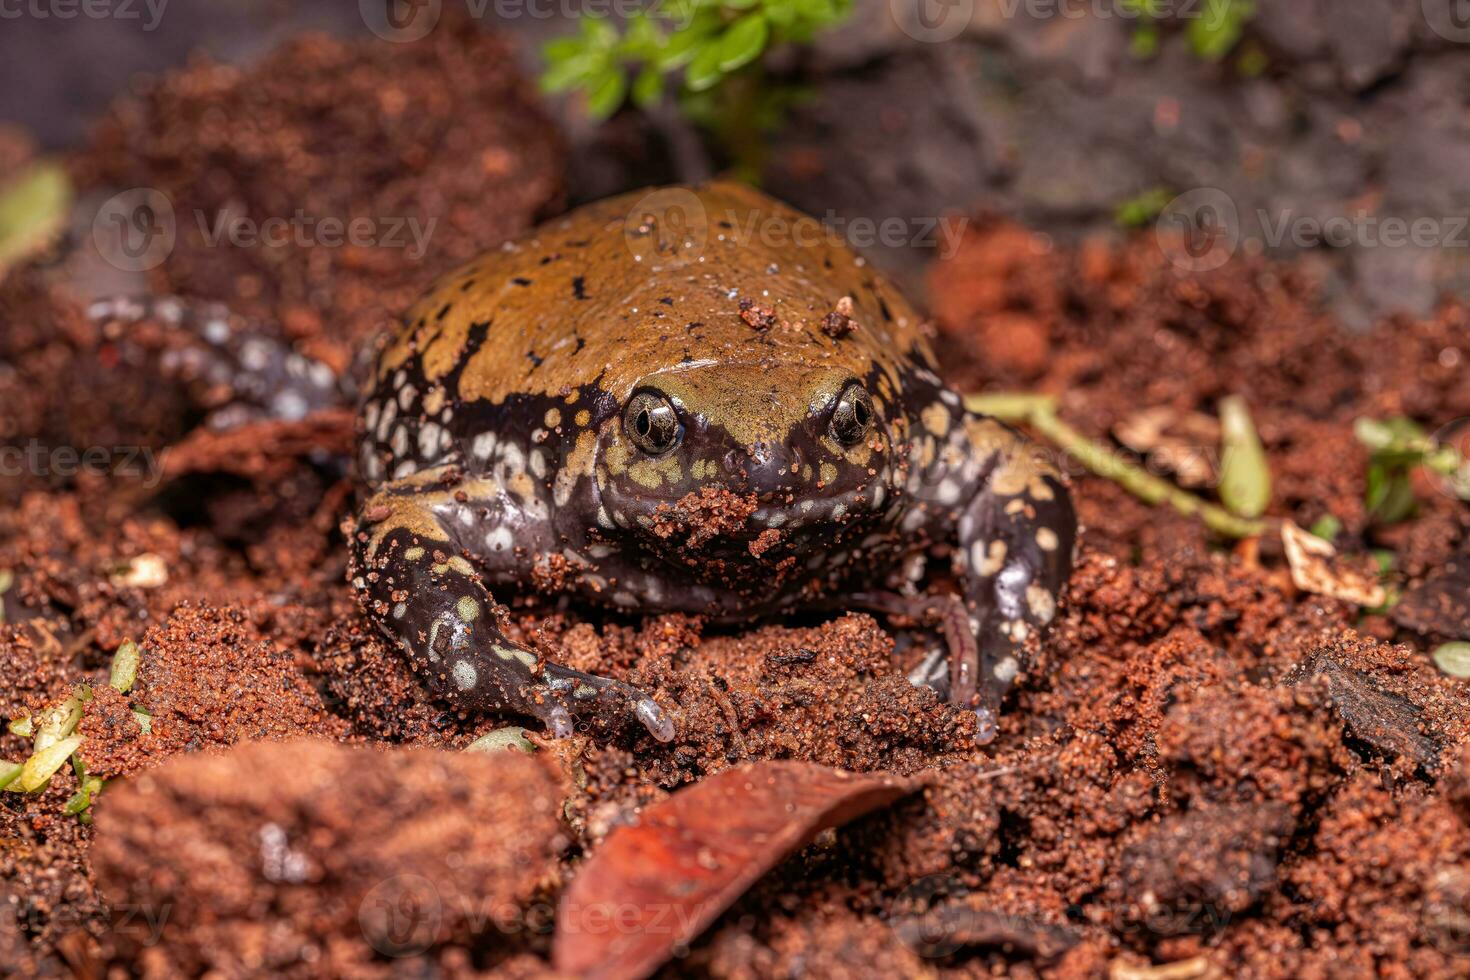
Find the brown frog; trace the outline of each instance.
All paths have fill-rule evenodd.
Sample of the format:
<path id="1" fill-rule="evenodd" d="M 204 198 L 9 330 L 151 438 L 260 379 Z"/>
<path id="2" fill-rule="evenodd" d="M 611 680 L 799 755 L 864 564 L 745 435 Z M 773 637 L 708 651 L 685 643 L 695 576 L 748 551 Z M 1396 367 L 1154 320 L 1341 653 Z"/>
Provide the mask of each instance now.
<path id="1" fill-rule="evenodd" d="M 500 628 L 491 591 L 541 585 L 630 612 L 684 612 L 736 623 L 807 608 L 939 613 L 949 657 L 932 658 L 917 676 L 980 713 L 982 731 L 991 731 L 1000 699 L 1053 617 L 1071 562 L 1077 524 L 1064 482 L 1030 445 L 1003 424 L 971 413 L 941 381 L 918 313 L 856 253 L 825 236 L 792 234 L 813 221 L 746 186 L 714 183 L 618 197 L 581 208 L 445 276 L 407 315 L 394 341 L 382 351 L 360 411 L 359 472 L 368 492 L 355 528 L 353 582 L 368 613 L 440 695 L 463 709 L 526 712 L 564 736 L 583 706 L 610 700 L 627 707 L 659 741 L 674 737 L 674 720 L 654 698 L 623 683 L 567 669 L 510 640 Z M 962 594 L 930 598 L 918 593 L 928 558 L 952 562 Z"/>

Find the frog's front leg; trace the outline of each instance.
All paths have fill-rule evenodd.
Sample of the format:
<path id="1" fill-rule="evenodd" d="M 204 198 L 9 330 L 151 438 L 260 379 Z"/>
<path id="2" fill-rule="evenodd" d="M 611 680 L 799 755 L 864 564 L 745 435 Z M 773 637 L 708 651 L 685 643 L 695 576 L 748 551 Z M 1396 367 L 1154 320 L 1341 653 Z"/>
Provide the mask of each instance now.
<path id="1" fill-rule="evenodd" d="M 1001 697 L 1027 662 L 1027 639 L 1042 636 L 1051 622 L 1071 568 L 1077 524 L 1070 497 L 1059 473 L 1043 456 L 1043 450 L 996 420 L 967 413 L 949 396 L 921 414 L 920 465 L 916 503 L 933 527 L 942 512 L 949 512 L 956 570 L 961 580 L 969 628 L 977 643 L 958 643 L 951 639 L 950 700 L 976 708 L 984 728 L 992 730 Z"/>
<path id="2" fill-rule="evenodd" d="M 435 693 L 457 707 L 470 711 L 509 710 L 537 717 L 559 738 L 572 734 L 574 714 L 594 701 L 615 699 L 625 704 L 656 739 L 669 742 L 675 733 L 672 722 L 653 698 L 622 682 L 578 672 L 544 660 L 507 638 L 497 623 L 497 606 L 467 556 L 481 556 L 493 568 L 528 559 L 517 554 L 516 543 L 535 533 L 523 521 L 524 515 L 490 496 L 476 497 L 473 480 L 465 485 L 449 470 L 430 470 L 383 487 L 362 507 L 355 532 L 353 583 L 369 616 L 404 652 Z"/>

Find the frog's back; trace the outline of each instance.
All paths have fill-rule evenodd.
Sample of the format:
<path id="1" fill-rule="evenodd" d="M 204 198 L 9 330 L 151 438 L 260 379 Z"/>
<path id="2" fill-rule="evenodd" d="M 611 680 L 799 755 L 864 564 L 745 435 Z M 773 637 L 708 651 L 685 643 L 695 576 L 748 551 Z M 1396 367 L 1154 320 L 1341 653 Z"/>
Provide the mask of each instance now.
<path id="1" fill-rule="evenodd" d="M 369 405 L 399 402 L 401 409 L 499 405 L 516 415 L 538 416 L 558 400 L 601 394 L 609 406 L 621 403 L 650 371 L 721 364 L 729 392 L 705 391 L 699 397 L 742 399 L 753 382 L 769 386 L 769 432 L 778 433 L 808 408 L 781 376 L 818 370 L 871 380 L 878 398 L 898 398 L 908 364 L 933 364 L 917 313 L 881 275 L 819 222 L 741 184 L 720 183 L 635 192 L 584 206 L 445 275 L 408 313 L 397 335 L 380 357 Z M 397 466 L 387 445 L 386 464 L 377 476 L 390 477 Z"/>

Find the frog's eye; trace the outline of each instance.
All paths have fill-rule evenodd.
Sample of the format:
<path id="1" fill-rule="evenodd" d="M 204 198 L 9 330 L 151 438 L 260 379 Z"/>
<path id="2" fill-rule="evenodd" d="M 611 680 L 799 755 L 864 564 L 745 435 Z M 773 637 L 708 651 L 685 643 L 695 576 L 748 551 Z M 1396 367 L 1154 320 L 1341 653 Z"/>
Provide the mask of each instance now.
<path id="1" fill-rule="evenodd" d="M 861 442 L 870 429 L 875 415 L 871 397 L 861 385 L 854 383 L 844 389 L 833 412 L 830 427 L 833 438 L 842 445 L 851 446 Z"/>
<path id="2" fill-rule="evenodd" d="M 673 405 L 661 394 L 645 391 L 634 395 L 627 404 L 623 416 L 624 428 L 628 437 L 639 449 L 651 455 L 660 455 L 669 451 L 677 445 L 682 435 L 682 428 Z"/>

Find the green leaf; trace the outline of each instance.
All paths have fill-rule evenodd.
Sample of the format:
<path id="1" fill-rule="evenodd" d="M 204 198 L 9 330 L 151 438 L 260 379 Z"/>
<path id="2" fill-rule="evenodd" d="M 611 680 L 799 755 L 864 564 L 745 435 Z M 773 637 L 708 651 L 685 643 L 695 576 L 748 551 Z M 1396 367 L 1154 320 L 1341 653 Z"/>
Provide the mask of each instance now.
<path id="1" fill-rule="evenodd" d="M 688 64 L 685 77 L 685 86 L 693 92 L 703 92 L 715 86 L 724 77 L 720 67 L 721 51 L 720 46 L 710 46 L 700 50 Z"/>
<path id="2" fill-rule="evenodd" d="M 1329 513 L 1318 519 L 1309 530 L 1311 534 L 1330 543 L 1334 542 L 1342 527 L 1341 521 L 1333 515 Z"/>
<path id="3" fill-rule="evenodd" d="M 23 738 L 29 738 L 33 736 L 34 730 L 34 721 L 32 716 L 28 713 L 21 717 L 11 720 L 8 727 L 10 733 Z"/>
<path id="4" fill-rule="evenodd" d="M 659 52 L 655 66 L 662 71 L 672 71 L 683 67 L 689 63 L 701 49 L 708 36 L 704 29 L 696 27 L 688 27 L 675 32 L 668 37 Z"/>
<path id="5" fill-rule="evenodd" d="M 662 97 L 664 85 L 663 74 L 651 65 L 643 68 L 636 77 L 631 90 L 631 96 L 634 103 L 641 108 L 647 108 L 657 103 Z"/>
<path id="6" fill-rule="evenodd" d="M 584 39 L 577 35 L 567 35 L 551 39 L 544 44 L 541 50 L 543 59 L 550 64 L 558 64 L 573 60 L 585 54 L 585 44 Z"/>
<path id="7" fill-rule="evenodd" d="M 0 193 L 0 276 L 9 267 L 43 248 L 62 230 L 72 199 L 71 184 L 65 172 L 60 166 L 49 164 L 36 165 Z"/>
<path id="8" fill-rule="evenodd" d="M 1160 45 L 1160 33 L 1158 27 L 1152 24 L 1138 26 L 1131 35 L 1130 44 L 1130 53 L 1136 60 L 1148 60 L 1157 55 Z"/>
<path id="9" fill-rule="evenodd" d="M 601 120 L 610 117 L 622 106 L 627 90 L 627 81 L 625 73 L 619 68 L 613 67 L 606 70 L 598 77 L 589 81 L 587 100 L 587 111 L 593 119 Z"/>
<path id="10" fill-rule="evenodd" d="M 39 752 L 68 737 L 74 732 L 82 717 L 83 709 L 83 699 L 75 694 L 59 705 L 49 709 L 41 715 L 37 721 L 34 748 Z"/>
<path id="11" fill-rule="evenodd" d="M 720 42 L 718 50 L 719 68 L 726 73 L 735 71 L 759 57 L 764 50 L 770 33 L 768 23 L 761 13 L 753 13 L 743 17 L 732 25 Z"/>
<path id="12" fill-rule="evenodd" d="M 133 708 L 132 713 L 141 730 L 142 735 L 151 735 L 152 715 L 145 709 Z"/>
<path id="13" fill-rule="evenodd" d="M 129 692 L 136 680 L 141 658 L 139 647 L 133 640 L 129 639 L 123 642 L 116 651 L 111 666 L 109 684 L 118 691 L 125 694 Z"/>
<path id="14" fill-rule="evenodd" d="M 23 764 L 19 764 L 0 761 L 0 790 L 6 789 L 19 778 L 23 770 Z"/>
<path id="15" fill-rule="evenodd" d="M 1149 189 L 1121 203 L 1115 210 L 1115 221 L 1121 226 L 1131 228 L 1141 228 L 1153 223 L 1175 195 L 1166 187 L 1158 186 Z"/>
<path id="16" fill-rule="evenodd" d="M 1206 60 L 1219 61 L 1227 55 L 1241 38 L 1246 23 L 1254 14 L 1253 0 L 1205 0 L 1202 13 L 1188 22 L 1187 33 L 1192 49 L 1197 56 Z"/>
<path id="17" fill-rule="evenodd" d="M 1231 396 L 1221 400 L 1219 411 L 1222 433 L 1222 454 L 1219 496 L 1228 509 L 1239 516 L 1253 518 L 1260 516 L 1269 504 L 1271 492 L 1271 478 L 1269 464 L 1243 397 Z"/>
<path id="18" fill-rule="evenodd" d="M 477 739 L 465 748 L 465 752 L 482 753 L 492 753 L 504 751 L 520 751 L 528 754 L 535 752 L 536 746 L 526 738 L 526 729 L 516 726 L 507 726 L 490 732 Z"/>
<path id="19" fill-rule="evenodd" d="M 539 80 L 539 86 L 544 93 L 553 94 L 582 86 L 595 65 L 602 60 L 596 56 L 579 56 L 579 57 L 553 64 L 542 73 Z"/>
<path id="20" fill-rule="evenodd" d="M 1470 678 L 1470 642 L 1454 641 L 1440 645 L 1431 653 L 1432 659 L 1445 674 L 1458 678 Z"/>
<path id="21" fill-rule="evenodd" d="M 82 736 L 71 736 L 36 752 L 24 763 L 23 770 L 16 783 L 23 792 L 35 792 L 45 785 L 49 780 L 68 760 L 73 753 L 79 748 L 83 741 Z"/>
<path id="22" fill-rule="evenodd" d="M 102 779 L 95 777 L 88 779 L 83 779 L 78 790 L 66 803 L 63 810 L 67 815 L 79 816 L 91 806 L 95 798 L 102 790 L 104 783 Z"/>

